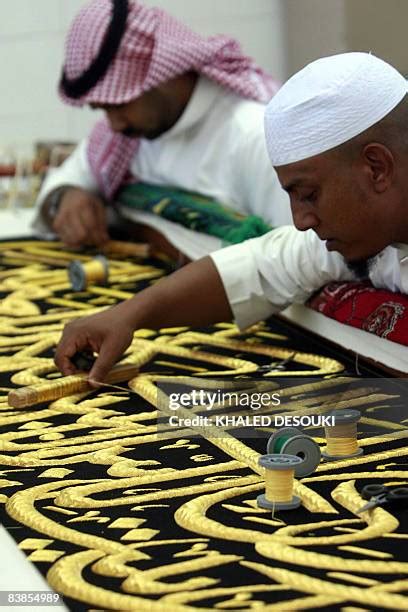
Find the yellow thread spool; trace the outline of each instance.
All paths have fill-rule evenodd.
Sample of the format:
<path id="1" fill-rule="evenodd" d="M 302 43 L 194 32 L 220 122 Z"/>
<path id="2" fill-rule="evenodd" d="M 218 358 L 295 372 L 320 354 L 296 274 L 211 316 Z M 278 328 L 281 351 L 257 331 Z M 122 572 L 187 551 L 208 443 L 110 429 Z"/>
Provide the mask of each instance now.
<path id="1" fill-rule="evenodd" d="M 105 285 L 108 280 L 109 272 L 108 261 L 102 254 L 94 257 L 91 261 L 84 263 L 78 260 L 71 262 L 68 269 L 68 273 L 71 286 L 74 291 L 82 291 L 91 284 L 101 285 Z"/>
<path id="2" fill-rule="evenodd" d="M 257 503 L 259 507 L 271 510 L 286 510 L 298 508 L 301 503 L 300 498 L 293 495 L 294 475 L 296 467 L 303 462 L 302 458 L 297 456 L 285 454 L 268 454 L 260 457 L 258 462 L 260 466 L 265 468 L 265 494 L 257 496 Z"/>
<path id="3" fill-rule="evenodd" d="M 151 249 L 149 244 L 141 243 L 135 243 L 123 241 L 109 240 L 103 248 L 103 252 L 108 253 L 112 253 L 116 255 L 129 256 L 143 258 L 149 257 L 151 253 Z"/>
<path id="4" fill-rule="evenodd" d="M 357 456 L 363 453 L 363 449 L 359 447 L 357 436 L 357 424 L 361 415 L 358 410 L 347 409 L 343 410 L 335 410 L 324 415 L 328 417 L 333 417 L 333 425 L 325 425 L 326 446 L 322 452 L 324 458 L 330 460 L 335 460 L 349 458 Z"/>

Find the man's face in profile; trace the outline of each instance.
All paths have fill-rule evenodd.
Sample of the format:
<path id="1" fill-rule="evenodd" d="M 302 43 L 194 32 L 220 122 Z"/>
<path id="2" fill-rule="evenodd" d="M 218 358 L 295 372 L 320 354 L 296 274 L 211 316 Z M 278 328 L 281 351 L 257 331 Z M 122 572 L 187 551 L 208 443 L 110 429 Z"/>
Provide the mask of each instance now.
<path id="1" fill-rule="evenodd" d="M 126 103 L 116 105 L 100 104 L 91 104 L 91 108 L 104 110 L 110 123 L 112 130 L 129 137 L 138 138 L 143 138 L 151 140 L 156 139 L 169 130 L 176 122 L 172 109 L 171 98 L 158 88 L 148 91 L 137 98 Z"/>
<path id="2" fill-rule="evenodd" d="M 364 262 L 384 249 L 390 242 L 389 224 L 383 222 L 385 212 L 384 207 L 380 208 L 365 179 L 365 169 L 359 160 L 353 163 L 343 159 L 338 155 L 330 151 L 301 161 L 276 168 L 282 187 L 289 193 L 294 224 L 301 232 L 312 228 L 330 251 L 338 251 L 360 273 L 364 273 Z"/>

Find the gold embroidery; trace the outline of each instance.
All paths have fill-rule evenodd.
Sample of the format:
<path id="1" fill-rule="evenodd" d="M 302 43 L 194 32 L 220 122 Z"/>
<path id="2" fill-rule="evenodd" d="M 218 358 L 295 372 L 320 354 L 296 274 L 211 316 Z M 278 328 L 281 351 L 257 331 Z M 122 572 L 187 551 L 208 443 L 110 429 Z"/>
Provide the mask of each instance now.
<path id="1" fill-rule="evenodd" d="M 356 514 L 363 502 L 354 484 L 373 479 L 392 484 L 407 482 L 399 448 L 387 447 L 387 442 L 406 436 L 405 424 L 387 422 L 385 410 L 394 397 L 372 384 L 350 390 L 348 378 L 332 377 L 342 372 L 343 364 L 334 359 L 293 349 L 284 334 L 274 334 L 262 323 L 242 333 L 233 324 L 220 324 L 207 333 L 189 331 L 186 327 L 136 331 L 124 362 L 145 371 L 129 381 L 129 392 L 77 390 L 42 407 L 14 409 L 5 403 L 12 386 L 61 385 L 51 356 L 66 321 L 101 311 L 102 307 L 133 295 L 132 283 L 138 279 L 153 283 L 163 273 L 152 266 L 110 259 L 113 287 L 90 287 L 88 292 L 76 295 L 70 290 L 65 266 L 79 254 L 65 252 L 53 243 L 0 243 L 0 255 L 8 252 L 16 267 L 0 270 L 0 289 L 5 296 L 0 309 L 0 371 L 11 375 L 10 386 L 0 388 L 0 460 L 3 465 L 0 501 L 5 504 L 7 515 L 39 536 L 24 539 L 20 544 L 34 562 L 49 563 L 48 580 L 58 591 L 97 609 L 126 609 L 171 612 L 199 609 L 231 609 L 300 610 L 343 605 L 347 602 L 386 609 L 407 609 L 407 580 L 392 581 L 393 574 L 406 575 L 408 566 L 381 548 L 381 542 L 407 539 L 391 509 L 379 508 L 360 516 Z M 283 410 L 293 415 L 346 407 L 368 408 L 360 421 L 377 433 L 376 437 L 358 440 L 366 455 L 320 465 L 316 473 L 295 483 L 295 494 L 302 498 L 303 524 L 293 524 L 290 516 L 257 508 L 256 497 L 264 489 L 263 472 L 258 463 L 259 454 L 248 441 L 235 439 L 231 428 L 215 439 L 199 428 L 194 431 L 157 432 L 158 383 L 168 376 L 153 374 L 159 367 L 175 372 L 192 372 L 191 384 L 210 389 L 218 386 L 214 379 L 232 375 L 249 376 L 258 371 L 258 362 L 278 364 L 288 359 L 289 369 L 262 377 L 281 393 L 282 406 L 262 409 L 258 414 L 275 414 Z M 251 571 L 251 583 L 224 583 L 224 570 L 230 578 Z M 18 473 L 29 468 L 38 480 L 28 487 Z M 313 382 L 295 383 L 286 376 L 314 376 Z M 106 586 L 110 578 L 119 579 L 115 592 Z M 82 550 L 62 553 L 65 542 Z M 275 561 L 300 570 L 296 571 L 274 567 Z M 166 532 L 174 522 L 180 538 Z M 277 375 L 287 377 L 284 388 L 279 388 Z M 322 579 L 316 578 L 316 569 L 326 572 Z M 49 269 L 49 261 L 58 263 L 58 269 Z M 86 579 L 90 571 L 96 580 Z M 82 262 L 91 257 L 80 254 Z"/>

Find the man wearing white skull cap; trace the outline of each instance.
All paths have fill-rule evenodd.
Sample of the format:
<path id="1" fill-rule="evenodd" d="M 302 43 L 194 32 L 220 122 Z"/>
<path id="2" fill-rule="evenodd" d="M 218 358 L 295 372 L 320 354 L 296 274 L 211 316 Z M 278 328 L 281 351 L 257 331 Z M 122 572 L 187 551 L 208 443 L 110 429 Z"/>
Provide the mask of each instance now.
<path id="1" fill-rule="evenodd" d="M 375 287 L 408 293 L 408 105 L 406 81 L 392 66 L 368 53 L 347 53 L 315 61 L 292 77 L 272 99 L 266 110 L 265 127 L 268 151 L 282 186 L 289 193 L 295 226 L 281 227 L 261 237 L 223 249 L 184 268 L 146 291 L 106 312 L 67 325 L 56 355 L 56 363 L 66 374 L 75 371 L 69 359 L 77 349 L 89 349 L 89 337 L 95 339 L 99 354 L 90 379 L 101 380 L 128 345 L 136 328 L 183 324 L 200 325 L 233 318 L 243 328 L 283 309 L 293 302 L 301 303 L 328 281 L 368 277 Z M 121 334 L 117 333 L 117 320 L 121 322 Z M 204 297 L 201 289 L 204 284 L 207 288 Z"/>
<path id="2" fill-rule="evenodd" d="M 120 198 L 120 213 L 127 219 L 158 229 L 174 244 L 181 238 L 186 254 L 192 259 L 221 247 L 221 240 L 202 229 L 200 234 L 174 224 L 189 220 L 188 215 L 171 219 L 158 217 L 154 205 L 141 209 L 135 206 L 135 194 L 145 183 L 151 187 L 141 191 L 160 198 L 160 187 L 197 193 L 212 199 L 229 210 L 258 218 L 263 231 L 243 235 L 242 239 L 258 235 L 273 226 L 291 223 L 289 202 L 270 166 L 263 135 L 263 117 L 265 104 L 279 87 L 277 82 L 241 51 L 239 44 L 228 36 L 220 35 L 206 38 L 196 33 L 161 9 L 145 6 L 135 0 L 93 0 L 82 8 L 74 20 L 67 36 L 65 58 L 59 89 L 60 98 L 67 104 L 102 110 L 105 116 L 62 166 L 48 175 L 38 198 L 39 213 L 34 227 L 41 232 L 52 229 L 67 246 L 100 245 L 108 239 L 105 202 L 118 200 L 121 188 L 128 187 L 127 195 Z"/>

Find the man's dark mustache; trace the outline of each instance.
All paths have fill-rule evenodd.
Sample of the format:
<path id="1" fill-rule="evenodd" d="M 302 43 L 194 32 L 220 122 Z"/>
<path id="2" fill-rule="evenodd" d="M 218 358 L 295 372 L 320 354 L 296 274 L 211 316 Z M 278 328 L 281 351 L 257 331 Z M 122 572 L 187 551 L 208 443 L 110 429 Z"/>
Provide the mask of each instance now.
<path id="1" fill-rule="evenodd" d="M 137 131 L 130 127 L 128 127 L 121 131 L 121 134 L 127 137 L 139 138 L 141 136 L 140 132 Z"/>

